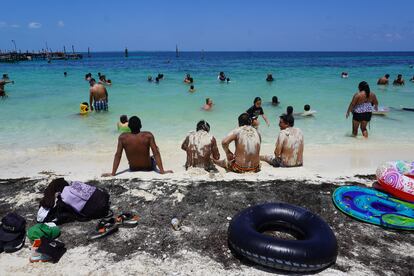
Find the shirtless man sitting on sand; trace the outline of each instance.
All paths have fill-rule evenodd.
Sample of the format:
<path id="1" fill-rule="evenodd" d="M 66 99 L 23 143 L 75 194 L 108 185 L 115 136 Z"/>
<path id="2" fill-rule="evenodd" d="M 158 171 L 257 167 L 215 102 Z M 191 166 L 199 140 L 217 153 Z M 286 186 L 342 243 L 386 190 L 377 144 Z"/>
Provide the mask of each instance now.
<path id="1" fill-rule="evenodd" d="M 9 83 L 15 84 L 14 83 L 14 81 L 9 80 L 8 76 L 6 75 L 8 74 L 3 74 L 3 78 L 1 79 L 0 80 L 0 97 L 7 97 L 7 94 L 6 94 L 4 86 Z"/>
<path id="2" fill-rule="evenodd" d="M 228 170 L 236 173 L 255 172 L 260 172 L 260 157 L 259 155 L 261 143 L 261 137 L 257 130 L 252 125 L 252 120 L 248 113 L 243 113 L 238 117 L 239 127 L 234 130 L 226 137 L 222 140 L 222 145 L 227 157 L 225 160 L 213 160 L 215 164 Z M 235 152 L 234 154 L 229 150 L 229 144 L 234 141 L 235 145 Z"/>
<path id="3" fill-rule="evenodd" d="M 277 139 L 275 148 L 274 155 L 264 156 L 260 156 L 260 159 L 268 163 L 274 167 L 297 167 L 303 165 L 303 160 L 304 140 L 303 135 L 301 130 L 293 127 L 294 125 L 294 117 L 291 115 L 283 114 L 280 118 L 279 124 L 280 130 L 281 130 Z"/>
<path id="4" fill-rule="evenodd" d="M 211 158 L 218 160 L 220 157 L 219 151 L 217 145 L 216 139 L 209 133 L 210 129 L 210 125 L 206 121 L 202 120 L 197 123 L 196 130 L 189 133 L 182 144 L 181 148 L 187 153 L 187 158 L 185 166 L 187 170 L 190 167 L 199 167 L 204 169 L 209 172 L 213 172 L 217 171 Z"/>
<path id="5" fill-rule="evenodd" d="M 105 86 L 99 83 L 96 83 L 96 80 L 92 78 L 89 83 L 90 83 L 90 98 L 89 102 L 92 112 L 95 108 L 95 111 L 107 111 L 108 109 L 108 94 L 106 89 Z"/>
<path id="6" fill-rule="evenodd" d="M 117 150 L 114 157 L 112 173 L 106 173 L 102 175 L 103 177 L 110 176 L 115 176 L 121 160 L 123 150 L 125 150 L 129 165 L 131 171 L 155 171 L 161 174 L 170 173 L 173 172 L 164 170 L 160 153 L 155 141 L 155 139 L 152 133 L 147 131 L 143 132 L 140 131 L 142 126 L 139 118 L 133 115 L 129 120 L 128 125 L 132 133 L 123 133 L 119 136 Z M 153 154 L 153 157 L 150 156 L 150 148 Z"/>

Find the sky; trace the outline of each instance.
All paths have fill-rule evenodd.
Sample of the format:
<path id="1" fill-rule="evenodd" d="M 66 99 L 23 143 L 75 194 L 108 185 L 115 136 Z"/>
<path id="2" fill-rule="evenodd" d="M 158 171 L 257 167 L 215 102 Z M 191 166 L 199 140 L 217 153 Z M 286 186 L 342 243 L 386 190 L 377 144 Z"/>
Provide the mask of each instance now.
<path id="1" fill-rule="evenodd" d="M 414 51 L 414 0 L 387 1 L 379 0 L 240 0 L 176 0 L 138 1 L 129 0 L 115 1 L 103 0 L 97 1 L 25 0 L 2 1 L 0 17 L 0 50 L 14 49 L 14 42 L 17 49 L 33 51 L 48 47 L 54 50 L 70 49 L 73 44 L 76 51 L 87 51 L 88 46 L 93 51 L 122 51 L 126 46 L 131 51 L 175 51 L 176 43 L 182 51 L 279 51 Z"/>

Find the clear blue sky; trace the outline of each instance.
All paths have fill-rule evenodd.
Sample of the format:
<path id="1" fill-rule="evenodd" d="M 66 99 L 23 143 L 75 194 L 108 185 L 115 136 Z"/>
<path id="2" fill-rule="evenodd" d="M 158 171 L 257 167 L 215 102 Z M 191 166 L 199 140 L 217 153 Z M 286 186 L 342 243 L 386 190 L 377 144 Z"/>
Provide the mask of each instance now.
<path id="1" fill-rule="evenodd" d="M 359 51 L 414 51 L 414 0 L 391 1 L 375 0 L 279 0 L 196 0 L 118 1 L 114 0 L 86 1 L 75 0 L 69 1 L 52 0 L 36 1 L 11 0 L 2 2 L 0 17 L 0 49 L 14 49 L 11 40 L 15 40 L 17 47 L 23 50 L 37 50 L 45 47 L 45 41 L 51 49 L 62 49 L 64 44 L 68 50 L 73 44 L 77 50 L 86 51 L 89 45 L 93 51 L 123 50 L 126 45 L 130 50 L 174 50 L 177 43 L 181 50 L 198 51 L 202 49 L 208 50 L 241 51 L 247 50 L 268 51 Z"/>

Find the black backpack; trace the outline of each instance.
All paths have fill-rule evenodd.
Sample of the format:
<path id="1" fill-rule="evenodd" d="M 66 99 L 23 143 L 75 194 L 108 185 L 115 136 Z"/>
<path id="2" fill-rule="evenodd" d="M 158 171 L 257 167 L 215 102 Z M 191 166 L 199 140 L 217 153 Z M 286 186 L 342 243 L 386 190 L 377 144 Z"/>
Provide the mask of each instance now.
<path id="1" fill-rule="evenodd" d="M 109 200 L 110 196 L 107 191 L 99 188 L 96 188 L 95 192 L 94 192 L 85 205 L 81 212 L 84 217 L 91 219 L 96 219 L 106 217 L 110 212 L 110 202 Z"/>

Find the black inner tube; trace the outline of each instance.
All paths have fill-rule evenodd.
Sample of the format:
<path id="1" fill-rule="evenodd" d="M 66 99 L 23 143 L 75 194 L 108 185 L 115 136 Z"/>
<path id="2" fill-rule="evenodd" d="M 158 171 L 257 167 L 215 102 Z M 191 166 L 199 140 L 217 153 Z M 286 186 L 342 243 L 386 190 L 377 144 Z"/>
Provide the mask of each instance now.
<path id="1" fill-rule="evenodd" d="M 305 233 L 299 228 L 293 224 L 290 223 L 285 221 L 270 221 L 272 222 L 267 222 L 261 225 L 257 228 L 258 233 L 268 234 L 265 232 L 278 232 L 285 233 L 293 237 L 294 239 L 299 240 L 304 240 L 305 238 Z M 286 238 L 281 238 L 279 233 L 278 235 L 268 235 L 276 238 L 286 240 Z"/>

